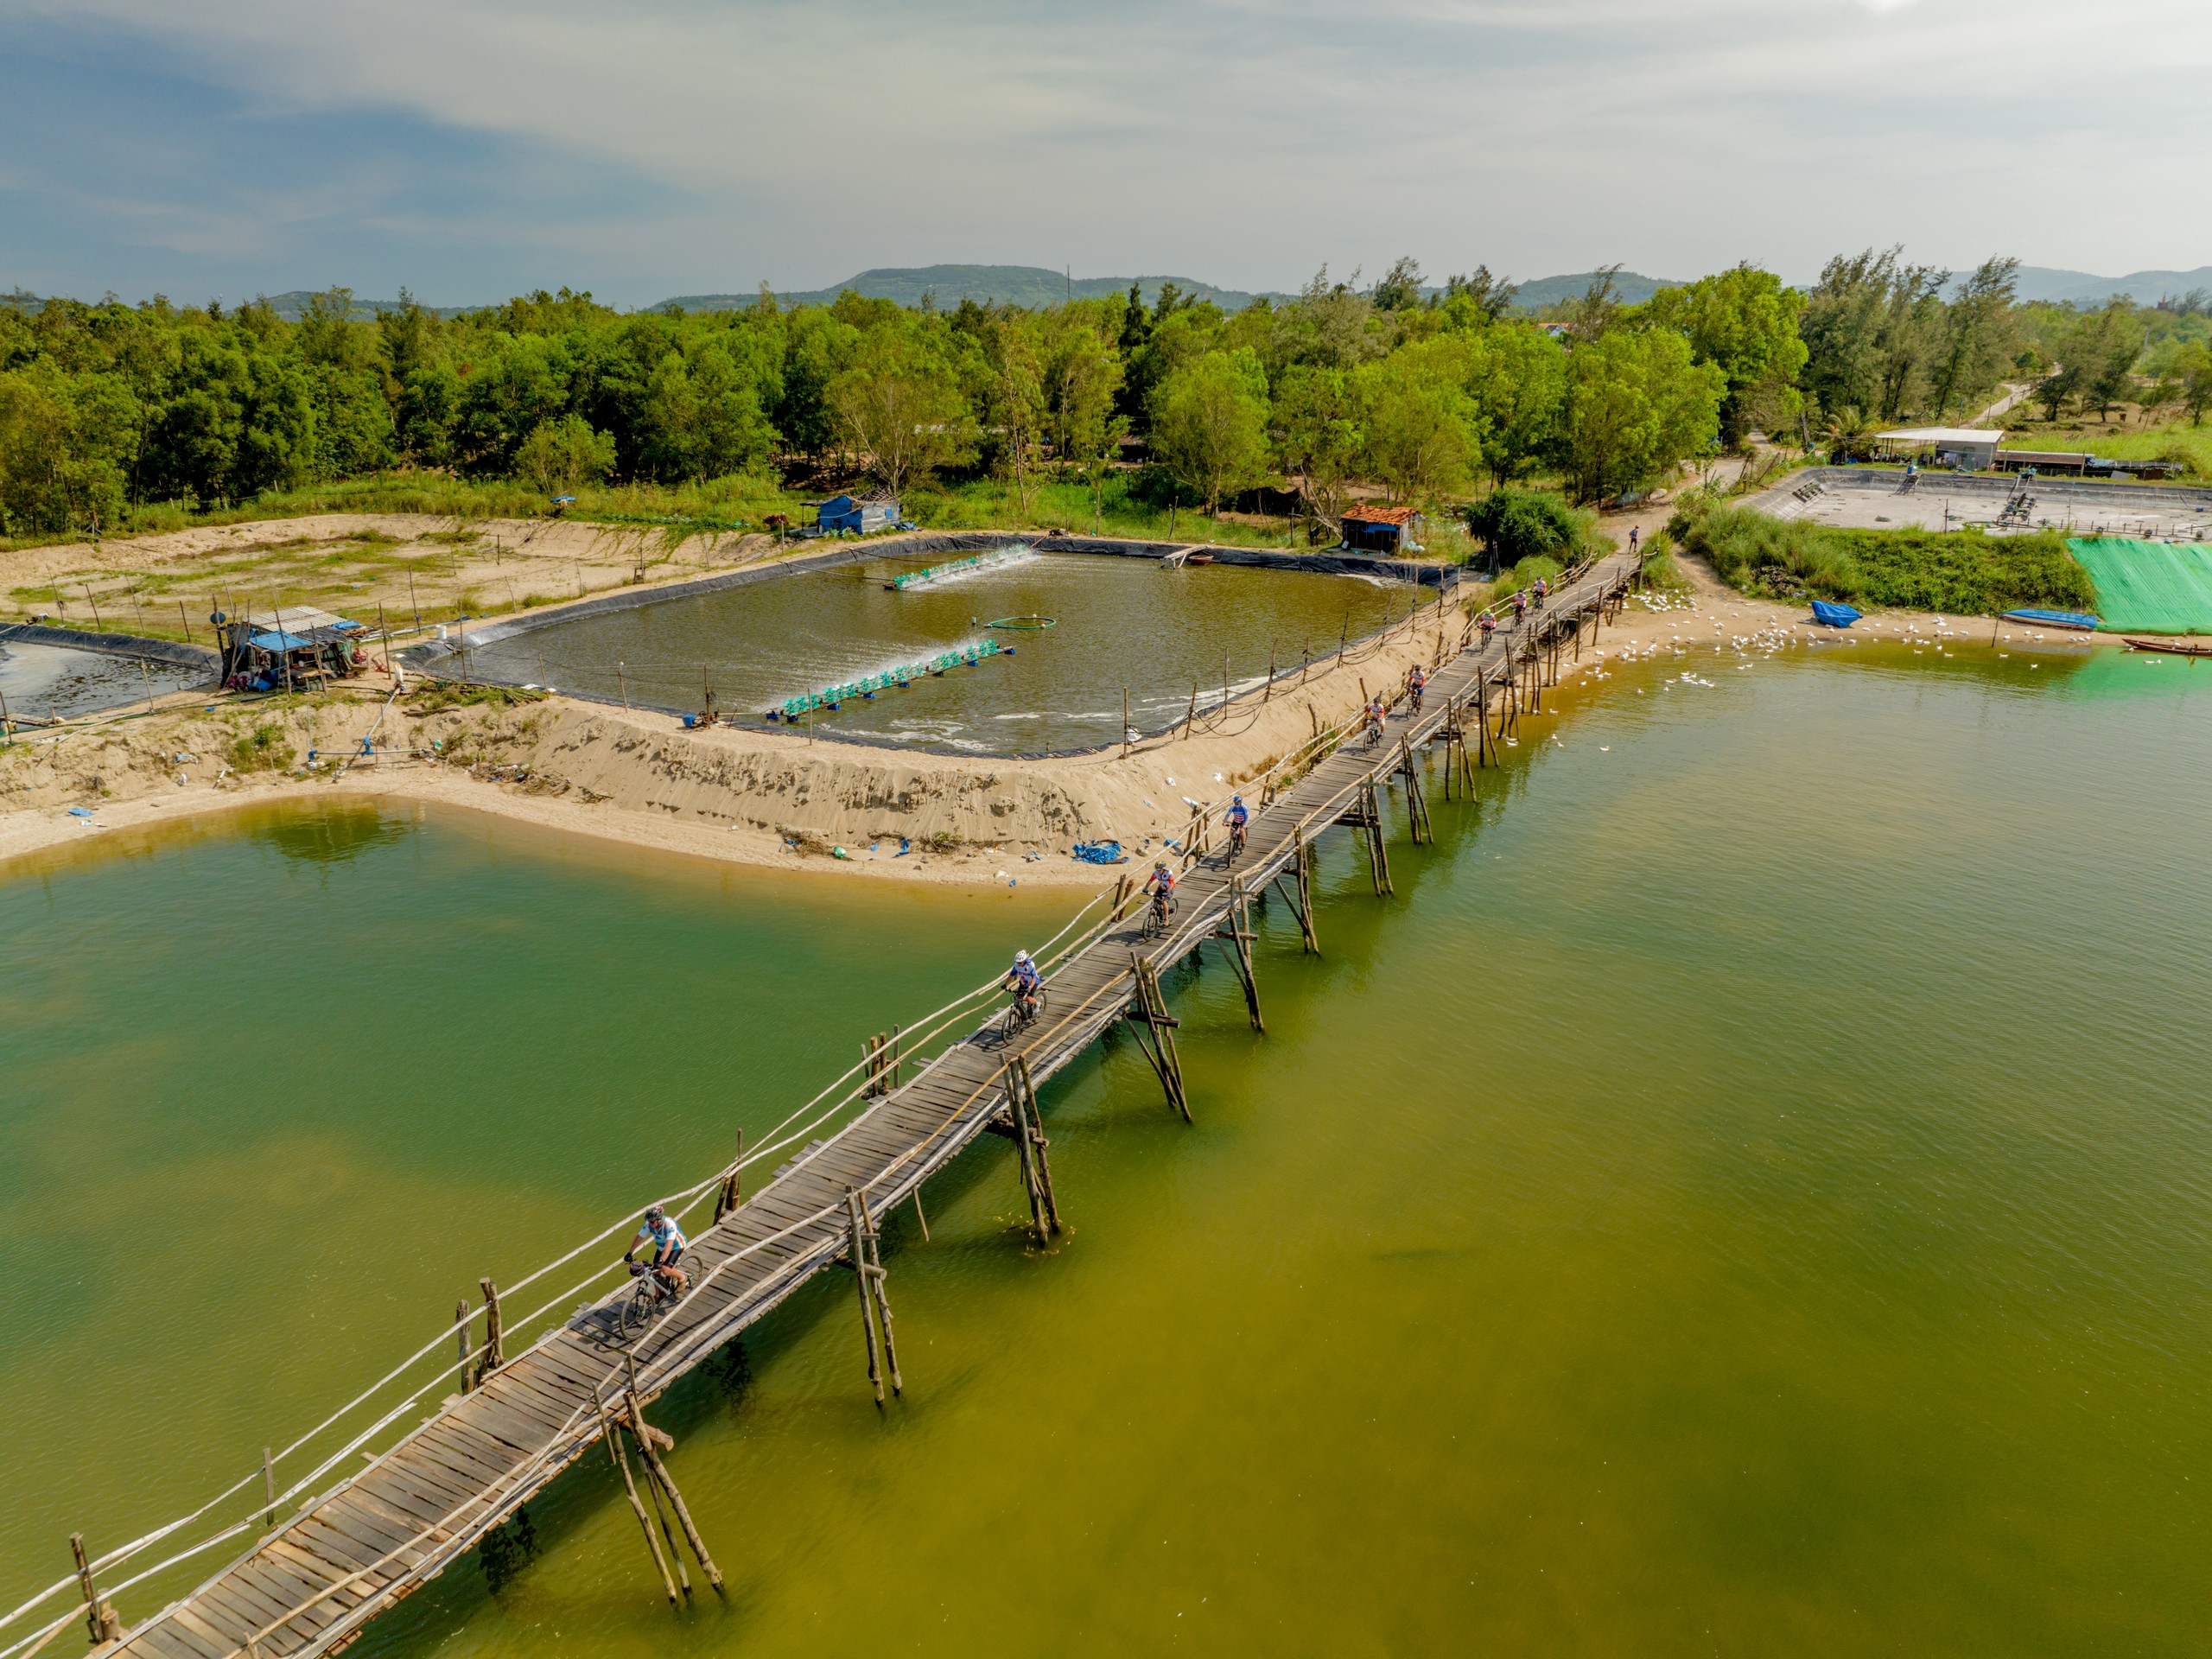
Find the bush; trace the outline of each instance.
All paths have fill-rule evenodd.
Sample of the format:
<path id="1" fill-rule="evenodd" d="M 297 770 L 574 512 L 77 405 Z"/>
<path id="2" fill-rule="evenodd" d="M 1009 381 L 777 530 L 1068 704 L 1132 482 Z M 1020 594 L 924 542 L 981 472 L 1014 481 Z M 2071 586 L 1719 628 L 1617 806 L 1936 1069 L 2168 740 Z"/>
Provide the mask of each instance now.
<path id="1" fill-rule="evenodd" d="M 1679 510 L 1667 528 L 1685 550 L 1706 558 L 1722 579 L 1745 593 L 1790 599 L 1804 595 L 1873 605 L 1967 614 L 1992 614 L 2024 606 L 2087 611 L 2097 604 L 2094 584 L 2055 531 L 1993 537 L 1975 529 L 1958 531 L 1845 530 L 1777 519 L 1749 509 L 1702 504 Z"/>
<path id="2" fill-rule="evenodd" d="M 262 770 L 282 770 L 291 766 L 293 760 L 292 745 L 282 724 L 267 721 L 234 737 L 226 754 L 232 771 L 244 773 Z"/>
<path id="3" fill-rule="evenodd" d="M 1515 564 L 1540 556 L 1555 561 L 1560 569 L 1576 561 L 1589 536 L 1589 516 L 1577 512 L 1558 496 L 1536 492 L 1503 488 L 1463 510 L 1468 531 L 1483 543 L 1493 567 Z"/>

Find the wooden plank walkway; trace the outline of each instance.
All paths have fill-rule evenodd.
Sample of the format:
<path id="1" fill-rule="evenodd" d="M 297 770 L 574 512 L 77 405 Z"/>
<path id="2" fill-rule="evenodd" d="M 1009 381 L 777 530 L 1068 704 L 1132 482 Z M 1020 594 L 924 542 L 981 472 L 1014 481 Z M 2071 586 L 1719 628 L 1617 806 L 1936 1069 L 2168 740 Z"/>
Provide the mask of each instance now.
<path id="1" fill-rule="evenodd" d="M 1635 581 L 1636 562 L 1614 556 L 1574 576 L 1520 631 L 1504 631 L 1433 674 L 1423 714 L 1393 713 L 1383 744 L 1344 743 L 1255 812 L 1247 851 L 1232 869 L 1202 857 L 1178 884 L 1179 911 L 1166 937 L 1147 939 L 1136 918 L 1111 925 L 1051 974 L 1043 1015 L 1011 1039 L 999 1034 L 996 1017 L 798 1159 L 691 1245 L 692 1292 L 644 1333 L 626 1343 L 615 1313 L 628 1287 L 585 1308 L 280 1527 L 238 1560 L 102 1649 L 159 1659 L 318 1656 L 345 1645 L 378 1613 L 440 1573 L 599 1440 L 630 1378 L 645 1402 L 849 1253 L 853 1236 L 847 1193 L 860 1193 L 873 1215 L 887 1214 L 988 1129 L 1011 1130 L 1010 1061 L 1020 1060 L 1033 1086 L 1075 1059 L 1130 1007 L 1137 961 L 1160 969 L 1188 954 L 1274 877 L 1295 870 L 1301 844 L 1359 809 L 1369 791 L 1408 753 L 1452 731 L 1456 712 L 1507 683 L 1567 632 L 1618 600 Z"/>

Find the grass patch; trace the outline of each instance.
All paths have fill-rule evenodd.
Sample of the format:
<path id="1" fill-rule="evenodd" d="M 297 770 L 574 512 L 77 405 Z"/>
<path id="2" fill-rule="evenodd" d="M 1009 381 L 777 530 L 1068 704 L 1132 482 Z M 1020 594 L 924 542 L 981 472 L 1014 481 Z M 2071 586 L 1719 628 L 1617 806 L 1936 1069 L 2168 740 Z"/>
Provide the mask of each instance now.
<path id="1" fill-rule="evenodd" d="M 407 706 L 416 715 L 428 715 L 445 710 L 472 707 L 512 708 L 542 702 L 546 694 L 516 687 L 441 680 L 429 683 L 410 694 Z"/>
<path id="2" fill-rule="evenodd" d="M 287 769 L 293 764 L 292 744 L 282 723 L 265 721 L 238 734 L 228 747 L 226 758 L 232 771 L 238 772 Z"/>
<path id="3" fill-rule="evenodd" d="M 1138 474 L 1118 473 L 1105 484 L 1100 512 L 1089 486 L 1077 480 L 1042 481 L 1031 489 L 1028 512 L 1020 512 L 1010 488 L 991 479 L 948 484 L 910 493 L 907 512 L 925 530 L 1043 530 L 1063 527 L 1075 533 L 1137 540 L 1199 542 L 1279 550 L 1303 548 L 1300 531 L 1208 518 L 1201 508 L 1152 504 L 1140 497 L 1142 486 Z"/>
<path id="4" fill-rule="evenodd" d="M 1868 605 L 1963 614 L 1990 614 L 2024 607 L 2090 610 L 2097 604 L 2094 583 L 2055 531 L 1993 537 L 1975 529 L 1942 532 L 1915 529 L 1847 530 L 1777 519 L 1749 509 L 1704 505 L 1680 511 L 1667 528 L 1686 550 L 1707 559 L 1723 580 L 1746 594 L 1780 598 L 1816 597 Z"/>

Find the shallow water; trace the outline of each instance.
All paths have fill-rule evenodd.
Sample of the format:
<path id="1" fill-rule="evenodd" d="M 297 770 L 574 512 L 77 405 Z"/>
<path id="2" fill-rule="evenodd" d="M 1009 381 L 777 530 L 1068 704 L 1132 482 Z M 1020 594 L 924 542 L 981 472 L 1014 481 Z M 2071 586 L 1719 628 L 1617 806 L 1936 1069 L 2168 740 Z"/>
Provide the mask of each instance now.
<path id="1" fill-rule="evenodd" d="M 984 622 L 1037 614 L 1054 620 L 1051 629 L 995 631 L 1014 653 L 813 713 L 815 728 L 848 737 L 1005 754 L 1086 748 L 1119 741 L 1125 690 L 1132 723 L 1147 731 L 1173 723 L 1197 692 L 1201 709 L 1276 664 L 1287 670 L 1405 614 L 1418 589 L 1365 578 L 1219 566 L 1169 568 L 1151 558 L 1038 554 L 904 592 L 886 592 L 887 580 L 932 561 L 885 558 L 556 623 L 470 651 L 470 671 L 481 676 L 694 711 L 711 688 L 718 709 L 755 718 L 782 700 L 913 663 L 987 636 Z"/>
<path id="2" fill-rule="evenodd" d="M 1198 1123 L 1174 1123 L 1132 1045 L 1110 1046 L 1045 1090 L 1068 1241 L 1044 1256 L 1024 1248 L 1009 1154 L 992 1139 L 930 1191 L 931 1243 L 899 1217 L 889 1260 L 908 1395 L 880 1418 L 867 1393 L 847 1285 L 824 1281 L 747 1339 L 753 1382 L 740 1399 L 699 1378 L 663 1403 L 676 1475 L 731 1580 L 730 1601 L 668 1614 L 626 1504 L 590 1459 L 532 1507 L 543 1553 L 499 1597 L 459 1567 L 378 1625 L 365 1649 L 394 1655 L 1092 1651 L 2198 1652 L 2212 1604 L 2203 1566 L 2212 1459 L 2212 674 L 2144 658 L 1867 648 L 1811 655 L 1637 665 L 1575 690 L 1554 737 L 1532 724 L 1473 807 L 1430 796 L 1442 844 L 1391 847 L 1397 899 L 1369 896 L 1343 831 L 1325 841 L 1319 961 L 1276 906 L 1259 950 L 1266 1037 L 1219 965 L 1173 982 Z M 67 1529 L 109 1541 L 170 1510 L 370 1376 L 484 1273 L 511 1274 L 635 1198 L 708 1167 L 848 1060 L 858 1039 L 1033 943 L 1066 901 L 884 892 L 613 854 L 446 814 L 268 814 L 228 830 L 78 849 L 0 887 L 0 1038 L 11 1084 L 0 1121 L 0 1395 L 17 1433 L 0 1471 L 0 1596 L 66 1568 Z"/>
<path id="3" fill-rule="evenodd" d="M 35 642 L 0 642 L 0 691 L 12 716 L 67 718 L 130 704 L 147 697 L 210 683 L 207 673 L 160 662 L 135 659 Z"/>

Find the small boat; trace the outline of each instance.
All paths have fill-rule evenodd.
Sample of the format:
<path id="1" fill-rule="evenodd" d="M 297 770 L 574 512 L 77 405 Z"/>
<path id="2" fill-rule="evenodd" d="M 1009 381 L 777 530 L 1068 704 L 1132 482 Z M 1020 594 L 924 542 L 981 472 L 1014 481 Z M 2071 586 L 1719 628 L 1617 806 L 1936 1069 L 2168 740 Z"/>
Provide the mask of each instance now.
<path id="1" fill-rule="evenodd" d="M 1847 627 L 1861 618 L 1862 613 L 1850 606 L 1814 600 L 1810 603 L 1815 620 L 1825 626 L 1839 628 Z"/>
<path id="2" fill-rule="evenodd" d="M 2160 652 L 2193 658 L 2212 658 L 2212 644 L 2150 637 L 2126 636 L 2126 645 L 2132 650 Z"/>
<path id="3" fill-rule="evenodd" d="M 1215 562 L 1213 555 L 1192 553 L 1187 556 L 1185 563 L 1190 565 L 1209 565 Z"/>
<path id="4" fill-rule="evenodd" d="M 2101 619 L 2094 614 L 2044 609 L 2015 609 L 2001 613 L 2001 620 L 2075 631 L 2094 632 L 2101 626 Z"/>

